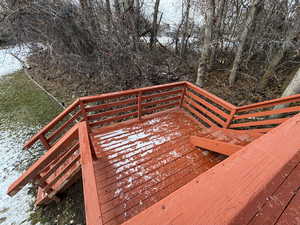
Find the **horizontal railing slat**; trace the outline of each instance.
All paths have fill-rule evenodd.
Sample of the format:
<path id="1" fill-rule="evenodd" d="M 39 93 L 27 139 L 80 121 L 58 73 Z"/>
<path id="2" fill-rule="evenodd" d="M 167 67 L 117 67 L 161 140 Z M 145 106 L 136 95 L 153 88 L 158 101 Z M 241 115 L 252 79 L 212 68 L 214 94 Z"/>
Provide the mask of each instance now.
<path id="1" fill-rule="evenodd" d="M 226 113 L 220 109 L 206 101 L 198 96 L 197 96 L 189 91 L 186 91 L 186 95 L 191 98 L 198 102 L 199 103 L 200 103 L 204 105 L 212 110 L 227 120 L 228 119 L 230 115 Z"/>
<path id="2" fill-rule="evenodd" d="M 277 105 L 290 103 L 298 101 L 300 101 L 300 94 L 296 95 L 291 96 L 275 99 L 270 100 L 261 102 L 248 105 L 242 106 L 237 108 L 237 112 L 242 112 L 256 109 L 261 108 L 271 107 Z"/>
<path id="3" fill-rule="evenodd" d="M 187 83 L 187 87 L 190 88 L 196 92 L 211 100 L 215 103 L 223 107 L 229 111 L 236 109 L 236 106 L 235 106 L 228 102 L 208 92 L 189 82 L 185 82 Z"/>
<path id="4" fill-rule="evenodd" d="M 103 109 L 108 108 L 119 106 L 127 104 L 137 103 L 138 101 L 138 99 L 136 98 L 132 98 L 134 99 L 130 99 L 114 102 L 102 104 L 95 106 L 86 107 L 86 112 L 90 112 Z"/>
<path id="5" fill-rule="evenodd" d="M 43 169 L 44 168 L 60 153 L 62 152 L 58 151 L 65 146 L 68 146 L 69 143 L 75 139 L 78 138 L 78 125 L 76 124 L 57 142 L 40 158 L 27 170 L 23 173 L 21 177 L 14 182 L 9 188 L 7 193 L 11 196 L 15 194 L 17 192 L 29 182 L 35 178 Z"/>
<path id="6" fill-rule="evenodd" d="M 257 121 L 246 122 L 242 123 L 232 124 L 231 123 L 230 128 L 236 128 L 245 127 L 258 126 L 269 125 L 276 124 L 280 124 L 290 118 L 281 118 L 279 119 L 273 119 Z"/>
<path id="7" fill-rule="evenodd" d="M 130 90 L 116 92 L 112 93 L 109 93 L 93 96 L 79 98 L 85 103 L 92 102 L 104 99 L 113 98 L 119 97 L 122 96 L 137 94 L 140 92 L 148 92 L 157 90 L 161 90 L 169 88 L 172 88 L 185 85 L 185 82 L 175 82 L 175 83 L 159 85 L 150 87 L 141 88 Z"/>
<path id="8" fill-rule="evenodd" d="M 167 102 L 168 102 L 180 99 L 182 97 L 180 96 L 174 96 L 176 97 L 167 98 L 155 101 L 148 102 L 146 103 L 142 103 L 142 107 L 145 107 L 153 105 L 162 103 Z"/>
<path id="9" fill-rule="evenodd" d="M 82 111 L 79 111 L 75 114 L 67 121 L 57 129 L 47 138 L 48 142 L 50 142 L 57 137 L 58 134 L 62 131 L 69 125 L 77 119 L 78 119 L 78 118 L 82 113 Z"/>
<path id="10" fill-rule="evenodd" d="M 119 116 L 118 116 L 111 118 L 103 120 L 102 120 L 95 122 L 89 123 L 89 127 L 90 125 L 91 127 L 100 125 L 114 121 L 118 120 L 125 119 L 132 116 L 137 116 L 138 114 L 138 112 L 134 112 L 132 113 L 126 114 Z"/>
<path id="11" fill-rule="evenodd" d="M 290 107 L 281 109 L 277 109 L 265 111 L 253 113 L 246 114 L 240 115 L 235 115 L 234 118 L 235 120 L 248 118 L 253 117 L 259 117 L 264 116 L 275 115 L 280 114 L 293 112 L 300 111 L 300 106 L 296 106 L 294 107 Z"/>
<path id="12" fill-rule="evenodd" d="M 68 164 L 60 171 L 57 172 L 59 173 L 55 173 L 55 177 L 51 180 L 45 188 L 44 191 L 47 192 L 51 189 L 53 185 L 69 171 L 72 167 L 73 165 L 74 167 L 75 163 L 79 162 L 80 156 L 80 154 L 76 155 L 70 162 L 66 163 Z"/>
<path id="13" fill-rule="evenodd" d="M 184 99 L 187 103 L 191 104 L 196 108 L 201 111 L 214 121 L 218 124 L 224 126 L 225 124 L 225 122 L 215 115 L 200 105 L 198 104 L 197 103 L 194 99 L 186 97 Z"/>
<path id="14" fill-rule="evenodd" d="M 123 108 L 122 108 L 111 110 L 96 114 L 90 115 L 88 116 L 88 120 L 92 120 L 97 119 L 102 117 L 116 114 L 122 112 L 127 112 L 132 110 L 137 109 L 137 105 L 133 105 L 135 106 L 131 106 Z"/>
<path id="15" fill-rule="evenodd" d="M 185 108 L 201 120 L 208 124 L 209 125 L 213 127 L 214 127 L 217 125 L 215 124 L 204 116 L 198 112 L 190 106 L 184 101 L 182 106 Z"/>
<path id="16" fill-rule="evenodd" d="M 79 143 L 78 143 L 75 145 L 58 158 L 57 157 L 57 161 L 52 163 L 49 169 L 46 173 L 47 174 L 42 175 L 38 182 L 41 183 L 45 182 L 64 162 L 77 150 L 79 149 Z"/>
<path id="17" fill-rule="evenodd" d="M 145 112 L 147 113 L 153 111 L 158 110 L 169 107 L 178 105 L 178 107 L 180 102 L 178 101 L 176 102 L 175 102 L 167 104 L 162 105 L 155 107 L 153 107 L 145 109 L 142 110 L 143 114 Z"/>
<path id="18" fill-rule="evenodd" d="M 176 90 L 164 92 L 155 94 L 147 95 L 141 97 L 142 99 L 143 100 L 155 98 L 166 96 L 170 95 L 174 95 L 180 93 L 182 93 L 182 89 L 178 89 L 180 90 Z"/>
<path id="19" fill-rule="evenodd" d="M 61 113 L 56 117 L 48 124 L 44 127 L 37 133 L 25 143 L 24 148 L 29 148 L 38 140 L 40 136 L 45 134 L 46 133 L 51 129 L 59 122 L 65 117 L 69 115 L 78 105 L 79 107 L 79 100 L 76 100 L 75 102 L 68 107 Z"/>

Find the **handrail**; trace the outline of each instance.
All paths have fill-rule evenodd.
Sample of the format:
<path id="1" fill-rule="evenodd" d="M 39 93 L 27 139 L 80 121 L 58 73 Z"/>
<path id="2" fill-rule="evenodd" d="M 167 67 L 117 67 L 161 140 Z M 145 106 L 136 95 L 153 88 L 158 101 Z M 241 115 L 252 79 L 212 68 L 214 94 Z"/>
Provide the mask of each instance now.
<path id="1" fill-rule="evenodd" d="M 80 151 L 81 159 L 82 175 L 84 195 L 86 222 L 88 224 L 102 225 L 101 211 L 99 203 L 99 199 L 96 182 L 95 176 L 95 172 L 94 168 L 90 139 L 89 141 L 88 127 L 86 122 L 80 122 L 78 128 L 79 126 L 79 133 Z"/>
<path id="2" fill-rule="evenodd" d="M 11 196 L 15 195 L 18 191 L 28 183 L 36 179 L 38 180 L 40 175 L 39 175 L 49 164 L 52 161 L 61 153 L 62 153 L 61 148 L 65 149 L 68 145 L 71 142 L 77 138 L 78 134 L 78 126 L 77 124 L 71 128 L 63 137 L 40 158 L 27 170 L 9 187 L 7 194 Z"/>
<path id="3" fill-rule="evenodd" d="M 291 106 L 287 103 L 293 103 L 300 102 L 300 94 L 294 95 L 270 100 L 238 107 L 237 108 L 232 120 L 228 128 L 249 129 L 254 130 L 260 132 L 265 133 L 287 120 L 291 116 L 295 115 L 295 113 L 300 112 L 300 106 Z M 272 108 L 275 106 L 279 106 L 281 105 L 283 106 L 276 109 Z"/>
<path id="4" fill-rule="evenodd" d="M 107 93 L 98 95 L 85 97 L 82 97 L 79 99 L 85 103 L 102 100 L 103 99 L 110 98 L 114 98 L 127 95 L 137 94 L 140 92 L 147 92 L 151 91 L 160 90 L 168 88 L 176 87 L 181 86 L 183 86 L 187 83 L 184 81 L 180 82 L 176 82 L 168 84 L 158 85 L 153 86 L 149 87 L 133 89 L 129 90 L 115 92 L 111 93 Z"/>
<path id="5" fill-rule="evenodd" d="M 117 121 L 126 120 L 134 118 L 141 120 L 144 114 L 150 114 L 167 108 L 180 106 L 185 108 L 197 117 L 202 121 L 210 126 L 217 126 L 225 128 L 235 128 L 231 125 L 236 123 L 236 119 L 247 118 L 244 114 L 242 117 L 238 114 L 250 110 L 264 108 L 287 103 L 293 102 L 300 99 L 300 94 L 292 96 L 256 103 L 238 107 L 195 85 L 186 81 L 182 81 L 169 84 L 158 85 L 150 87 L 140 88 L 79 98 L 24 144 L 24 148 L 29 148 L 39 139 L 48 151 L 62 135 L 66 132 L 67 128 L 80 121 L 87 121 L 89 126 L 102 126 Z M 281 112 L 288 112 L 297 111 L 297 108 L 287 110 L 274 111 L 274 113 Z M 274 115 L 270 109 L 265 115 Z M 248 115 L 255 116 L 264 115 L 262 112 L 261 114 Z M 183 87 L 180 89 L 175 89 L 178 87 Z M 59 124 L 65 120 L 64 124 Z M 69 119 L 70 114 L 72 115 Z M 93 105 L 95 103 L 99 104 Z"/>
<path id="6" fill-rule="evenodd" d="M 248 111 L 246 110 L 251 110 L 255 109 L 259 107 L 261 108 L 266 107 L 271 107 L 276 105 L 288 103 L 292 102 L 296 100 L 300 100 L 300 94 L 296 94 L 298 95 L 294 95 L 286 97 L 278 98 L 261 102 L 250 104 L 243 106 L 237 107 L 237 111 L 239 112 Z"/>
<path id="7" fill-rule="evenodd" d="M 215 101 L 215 103 L 219 104 L 225 108 L 230 111 L 237 108 L 236 106 L 226 101 L 211 93 L 191 83 L 186 81 L 187 86 L 192 88 L 193 89 L 197 91 L 201 94 L 210 99 L 216 100 Z"/>
<path id="8" fill-rule="evenodd" d="M 184 93 L 183 102 L 182 106 L 188 111 L 201 121 L 204 125 L 212 127 L 213 126 L 217 126 L 221 127 L 226 128 L 228 127 L 236 111 L 237 107 L 220 98 L 189 82 L 186 82 L 186 89 Z"/>
<path id="9" fill-rule="evenodd" d="M 161 97 L 179 93 L 179 91 L 175 90 L 154 95 L 142 95 L 148 92 L 155 91 L 159 91 L 172 88 L 180 87 L 180 86 L 184 87 L 186 82 L 175 82 L 175 83 L 159 85 L 148 87 L 103 94 L 94 96 L 84 97 L 78 99 L 62 112 L 57 116 L 48 124 L 44 127 L 36 134 L 32 137 L 24 144 L 24 148 L 29 148 L 36 142 L 40 140 L 46 149 L 49 150 L 58 139 L 60 135 L 63 136 L 63 131 L 69 126 L 79 121 L 88 121 L 96 116 L 90 114 L 95 111 L 103 109 L 105 106 L 109 108 L 111 106 L 119 106 L 115 103 L 110 103 L 93 106 L 89 106 L 86 104 L 98 101 L 133 95 L 140 95 L 140 99 L 136 99 L 122 100 L 116 103 L 124 104 L 133 102 L 137 102 L 138 113 L 138 118 L 141 119 L 143 112 L 150 112 L 150 110 L 144 110 L 143 102 L 151 98 Z M 123 111 L 122 109 L 114 111 L 101 114 L 98 114 L 102 117 L 111 114 Z M 104 122 L 99 121 L 90 123 L 93 125 L 102 125 Z M 126 116 L 117 116 L 116 119 L 126 119 Z M 127 117 L 135 116 L 135 113 L 129 113 Z M 66 119 L 68 120 L 61 125 L 59 123 Z M 50 130 L 58 125 L 59 127 L 52 131 Z M 105 122 L 113 121 L 113 119 L 107 119 Z M 130 111 L 130 108 L 124 110 Z M 156 109 L 164 108 L 165 107 L 160 107 Z M 71 114 L 71 118 L 67 118 L 70 116 Z M 76 107 L 78 109 L 76 112 Z M 164 106 L 167 107 L 168 105 Z"/>
<path id="10" fill-rule="evenodd" d="M 24 144 L 24 148 L 30 148 L 34 143 L 40 139 L 44 139 L 42 141 L 45 146 L 45 134 L 57 124 L 64 118 L 70 114 L 79 104 L 79 100 L 76 100 L 75 102 L 68 107 L 61 113 L 56 117 L 48 124 L 44 127 L 37 133 L 32 137 Z M 51 147 L 48 142 L 48 147 L 44 146 L 48 149 Z"/>

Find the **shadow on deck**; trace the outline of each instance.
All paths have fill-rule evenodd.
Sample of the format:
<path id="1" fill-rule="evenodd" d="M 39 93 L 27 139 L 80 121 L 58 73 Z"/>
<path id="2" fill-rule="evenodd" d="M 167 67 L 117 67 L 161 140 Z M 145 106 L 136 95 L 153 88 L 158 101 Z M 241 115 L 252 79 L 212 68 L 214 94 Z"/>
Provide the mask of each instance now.
<path id="1" fill-rule="evenodd" d="M 41 205 L 57 199 L 56 194 L 64 190 L 82 176 L 83 182 L 87 225 L 105 224 L 170 224 L 265 224 L 266 217 L 259 217 L 260 213 L 274 215 L 267 224 L 285 224 L 277 223 L 283 216 L 289 223 L 298 221 L 300 210 L 295 201 L 299 204 L 299 148 L 300 114 L 296 115 L 300 110 L 300 95 L 277 99 L 245 106 L 237 107 L 187 82 L 180 82 L 170 84 L 81 98 L 59 115 L 24 145 L 27 149 L 40 140 L 48 151 L 16 181 L 9 187 L 8 194 L 13 195 L 30 181 L 36 183 L 39 188 L 36 204 Z M 283 194 L 285 199 L 278 201 L 266 199 L 271 197 L 282 198 Z M 274 110 L 274 106 L 283 106 Z"/>

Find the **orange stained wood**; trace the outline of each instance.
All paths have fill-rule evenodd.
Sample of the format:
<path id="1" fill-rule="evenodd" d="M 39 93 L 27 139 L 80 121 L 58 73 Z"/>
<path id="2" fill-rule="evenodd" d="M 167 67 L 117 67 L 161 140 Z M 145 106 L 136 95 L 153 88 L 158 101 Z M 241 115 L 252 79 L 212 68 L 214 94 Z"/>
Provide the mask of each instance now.
<path id="1" fill-rule="evenodd" d="M 283 224 L 299 224 L 300 207 L 299 206 L 299 188 L 300 184 L 299 175 L 300 151 L 300 113 L 278 127 L 252 142 L 233 155 L 206 172 L 201 174 L 184 186 L 142 212 L 138 215 L 124 223 L 124 225 L 137 225 L 170 224 L 174 225 L 193 224 L 205 224 L 209 225 L 218 224 Z M 278 197 L 278 201 L 271 197 Z M 265 218 L 271 216 L 276 218 Z M 272 204 L 275 200 L 276 204 Z"/>
<path id="2" fill-rule="evenodd" d="M 238 145 L 233 144 L 229 144 L 225 142 L 218 141 L 200 137 L 196 136 L 191 136 L 190 139 L 191 144 L 202 149 L 207 150 L 213 151 L 218 153 L 223 154 L 228 156 L 233 154 L 238 151 L 243 147 Z"/>
<path id="3" fill-rule="evenodd" d="M 293 96 L 237 107 L 206 91 L 188 82 L 175 83 L 80 98 L 60 114 L 25 144 L 26 149 L 39 140 L 48 151 L 14 183 L 9 187 L 8 194 L 12 195 L 29 182 L 34 182 L 39 186 L 36 204 L 44 204 L 56 198 L 55 194 L 65 189 L 81 176 L 83 180 L 87 225 L 112 224 L 178 224 L 264 224 L 265 218 L 258 215 L 275 215 L 268 217 L 270 224 L 297 224 L 299 212 L 299 200 L 298 163 L 300 159 L 296 152 L 300 148 L 298 135 L 300 130 L 297 124 L 300 116 L 292 117 L 300 111 L 300 95 Z M 287 103 L 293 103 L 275 111 L 271 107 Z M 268 198 L 280 198 L 280 205 L 275 201 L 266 202 Z M 211 150 L 231 156 L 227 157 L 204 149 Z"/>
<path id="4" fill-rule="evenodd" d="M 156 117 L 148 119 L 129 125 L 127 124 L 113 127 L 112 129 L 103 128 L 103 133 L 100 128 L 97 132 L 92 134 L 92 138 L 98 159 L 94 163 L 98 195 L 101 196 L 99 200 L 103 220 L 103 224 L 119 224 L 136 215 L 153 204 L 159 201 L 184 185 L 197 176 L 220 162 L 224 157 L 218 154 L 196 149 L 190 142 L 190 135 L 201 135 L 202 125 L 198 123 L 185 112 L 178 109 L 167 113 L 163 113 Z"/>
<path id="5" fill-rule="evenodd" d="M 91 149 L 88 131 L 86 122 L 81 122 L 79 125 L 80 150 L 81 157 L 82 175 L 84 194 L 85 205 L 86 219 L 86 223 L 89 224 L 102 225 L 102 221 L 101 212 L 99 204 L 99 197 L 98 195 L 95 174 Z"/>

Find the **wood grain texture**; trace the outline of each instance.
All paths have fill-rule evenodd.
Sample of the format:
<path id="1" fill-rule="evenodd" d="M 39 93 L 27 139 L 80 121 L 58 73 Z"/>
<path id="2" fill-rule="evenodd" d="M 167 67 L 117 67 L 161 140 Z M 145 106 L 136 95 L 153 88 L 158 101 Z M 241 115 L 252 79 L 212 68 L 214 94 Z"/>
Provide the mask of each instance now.
<path id="1" fill-rule="evenodd" d="M 211 139 L 194 136 L 191 136 L 190 139 L 191 144 L 202 149 L 210 150 L 211 151 L 221 154 L 229 156 L 235 153 L 241 149 L 243 147 L 238 145 L 237 145 L 219 141 L 215 140 L 211 140 Z"/>
<path id="2" fill-rule="evenodd" d="M 88 128 L 86 122 L 81 122 L 79 125 L 79 131 L 80 149 L 81 159 L 82 175 L 84 195 L 86 220 L 86 223 L 90 225 L 102 225 L 102 219 L 100 207 L 98 203 L 99 199 L 95 177 L 92 155 L 88 132 Z"/>
<path id="3" fill-rule="evenodd" d="M 298 135 L 300 132 L 300 113 L 278 127 L 249 144 L 235 154 L 199 176 L 189 183 L 133 218 L 124 223 L 124 225 L 145 224 L 143 225 L 162 224 L 182 225 L 185 224 L 204 224 L 208 225 L 221 224 L 246 224 L 256 213 L 258 209 L 268 196 L 272 194 L 277 187 L 281 184 L 283 179 L 282 172 L 287 165 L 290 168 L 294 168 L 299 161 L 300 141 Z"/>

